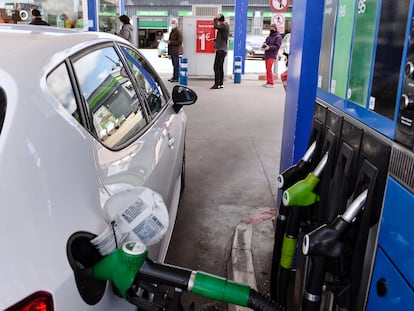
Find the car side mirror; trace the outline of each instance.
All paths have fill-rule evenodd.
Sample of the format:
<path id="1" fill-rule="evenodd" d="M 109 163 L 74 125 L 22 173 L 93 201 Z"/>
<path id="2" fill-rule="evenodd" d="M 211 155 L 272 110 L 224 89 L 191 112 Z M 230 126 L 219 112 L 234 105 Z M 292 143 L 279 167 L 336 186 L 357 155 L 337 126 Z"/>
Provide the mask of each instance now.
<path id="1" fill-rule="evenodd" d="M 175 85 L 172 91 L 172 99 L 174 104 L 173 107 L 174 111 L 177 112 L 181 109 L 183 105 L 190 105 L 194 104 L 197 100 L 198 98 L 196 93 L 191 89 L 185 86 L 181 85 Z"/>

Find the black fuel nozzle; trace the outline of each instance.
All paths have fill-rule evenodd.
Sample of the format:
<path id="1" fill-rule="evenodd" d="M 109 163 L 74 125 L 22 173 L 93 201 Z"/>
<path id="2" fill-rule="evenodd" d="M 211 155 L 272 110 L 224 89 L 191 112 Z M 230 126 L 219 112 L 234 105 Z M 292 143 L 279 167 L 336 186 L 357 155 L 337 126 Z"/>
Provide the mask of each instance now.
<path id="1" fill-rule="evenodd" d="M 302 158 L 294 165 L 288 168 L 284 171 L 279 174 L 277 178 L 277 187 L 280 189 L 285 189 L 289 187 L 299 180 L 303 179 L 306 175 L 309 169 L 311 160 L 313 155 L 316 148 L 316 141 L 311 144 Z"/>
<path id="2" fill-rule="evenodd" d="M 344 234 L 352 224 L 361 210 L 362 210 L 366 201 L 368 190 L 364 190 L 349 206 L 343 214 L 338 216 L 330 223 L 321 226 L 304 236 L 302 247 L 303 255 L 336 257 L 340 255 L 342 251 L 342 245 L 341 241 Z"/>

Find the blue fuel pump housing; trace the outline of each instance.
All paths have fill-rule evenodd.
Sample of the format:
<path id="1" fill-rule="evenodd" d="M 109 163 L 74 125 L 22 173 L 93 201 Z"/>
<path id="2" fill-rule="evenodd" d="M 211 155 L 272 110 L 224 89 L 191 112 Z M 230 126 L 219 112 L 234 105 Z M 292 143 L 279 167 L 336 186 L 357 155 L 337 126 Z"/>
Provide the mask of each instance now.
<path id="1" fill-rule="evenodd" d="M 296 0 L 293 10 L 293 16 L 299 8 L 315 13 L 310 17 L 306 12 L 296 15 L 302 20 L 292 23 L 292 40 L 289 70 L 293 69 L 296 73 L 289 75 L 289 88 L 293 85 L 293 89 L 287 89 L 285 118 L 292 118 L 292 110 L 296 111 L 296 121 L 294 130 L 285 125 L 282 147 L 281 169 L 285 168 L 295 163 L 302 152 L 313 142 L 317 141 L 313 164 L 317 163 L 328 149 L 330 160 L 315 191 L 320 197 L 320 202 L 307 210 L 302 229 L 304 235 L 329 224 L 345 211 L 351 199 L 363 189 L 369 189 L 366 203 L 350 229 L 338 243 L 338 255 L 323 257 L 323 271 L 317 274 L 325 276 L 315 281 L 308 267 L 315 263 L 315 258 L 299 252 L 295 274 L 295 297 L 306 297 L 306 303 L 294 301 L 291 309 L 314 310 L 315 306 L 308 302 L 315 298 L 305 289 L 312 288 L 323 295 L 317 310 L 389 310 L 393 307 L 408 311 L 414 303 L 414 245 L 412 239 L 414 232 L 412 223 L 414 216 L 414 117 L 414 1 L 370 0 L 326 0 L 316 13 L 309 8 L 305 0 Z M 315 49 L 317 44 L 319 60 L 318 65 L 300 62 L 299 54 Z M 319 31 L 319 38 L 310 43 L 299 34 Z M 310 89 L 305 97 L 301 87 L 305 82 Z M 314 287 L 319 283 L 323 285 L 324 290 Z M 315 16 L 322 16 L 319 23 L 314 20 Z M 287 160 L 292 153 L 294 157 L 289 164 Z"/>

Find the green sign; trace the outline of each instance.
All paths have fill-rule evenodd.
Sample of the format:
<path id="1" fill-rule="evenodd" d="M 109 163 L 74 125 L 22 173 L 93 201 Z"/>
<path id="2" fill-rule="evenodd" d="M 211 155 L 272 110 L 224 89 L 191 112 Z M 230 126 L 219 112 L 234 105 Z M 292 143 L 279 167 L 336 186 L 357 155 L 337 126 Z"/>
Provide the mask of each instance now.
<path id="1" fill-rule="evenodd" d="M 192 11 L 178 11 L 178 16 L 183 17 L 192 16 Z"/>
<path id="2" fill-rule="evenodd" d="M 349 64 L 350 60 L 351 46 L 355 13 L 355 0 L 339 0 L 337 24 L 336 26 L 335 41 L 333 61 L 331 83 L 331 92 L 345 100 L 349 73 Z"/>
<path id="3" fill-rule="evenodd" d="M 367 106 L 368 93 L 370 86 L 370 78 L 371 76 L 374 42 L 378 11 L 378 0 L 358 0 L 356 11 L 356 20 L 351 63 L 350 79 L 349 84 L 347 98 L 358 105 L 365 107 Z"/>
<path id="4" fill-rule="evenodd" d="M 151 16 L 164 17 L 168 17 L 168 11 L 137 11 L 136 14 L 136 16 L 147 16 L 145 17 Z"/>
<path id="5" fill-rule="evenodd" d="M 168 21 L 166 20 L 151 20 L 139 19 L 139 28 L 142 29 L 168 29 Z"/>

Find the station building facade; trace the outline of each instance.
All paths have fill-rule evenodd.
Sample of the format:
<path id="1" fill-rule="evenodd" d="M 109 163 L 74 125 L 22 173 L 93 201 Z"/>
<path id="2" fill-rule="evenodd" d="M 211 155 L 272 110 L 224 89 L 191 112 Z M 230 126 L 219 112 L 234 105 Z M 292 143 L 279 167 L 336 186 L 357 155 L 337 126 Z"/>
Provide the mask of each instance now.
<path id="1" fill-rule="evenodd" d="M 91 24 L 95 25 L 92 29 L 104 32 L 117 33 L 121 25 L 118 18 L 122 13 L 128 15 L 137 30 L 136 41 L 140 48 L 155 48 L 159 40 L 167 31 L 171 18 L 178 18 L 179 24 L 183 17 L 194 15 L 194 8 L 216 6 L 223 13 L 230 25 L 231 35 L 233 35 L 236 0 L 189 0 L 185 1 L 179 0 L 0 0 L 0 22 L 11 23 L 29 23 L 31 19 L 31 10 L 35 8 L 41 11 L 43 19 L 47 21 L 50 25 L 65 28 L 91 29 Z M 272 16 L 276 13 L 271 10 L 269 0 L 248 0 L 247 35 L 265 35 L 268 27 L 272 20 Z M 293 0 L 290 0 L 291 6 L 283 13 L 284 19 L 284 33 L 290 32 Z"/>
<path id="2" fill-rule="evenodd" d="M 133 22 L 139 25 L 138 40 L 140 48 L 155 47 L 161 34 L 168 31 L 169 22 L 173 17 L 178 19 L 180 25 L 182 18 L 188 16 L 194 16 L 194 7 L 203 8 L 201 7 L 216 6 L 220 8 L 230 25 L 231 36 L 233 33 L 234 25 L 235 7 L 236 1 L 232 0 L 190 0 L 186 1 L 178 0 L 169 0 L 165 1 L 161 0 L 125 0 L 125 14 L 136 20 Z M 271 9 L 269 0 L 248 0 L 247 35 L 267 35 L 268 27 L 271 23 L 271 20 L 274 13 Z M 285 33 L 290 32 L 292 13 L 291 6 L 287 11 L 283 12 L 285 19 L 284 27 Z M 290 1 L 291 5 L 294 2 Z"/>

